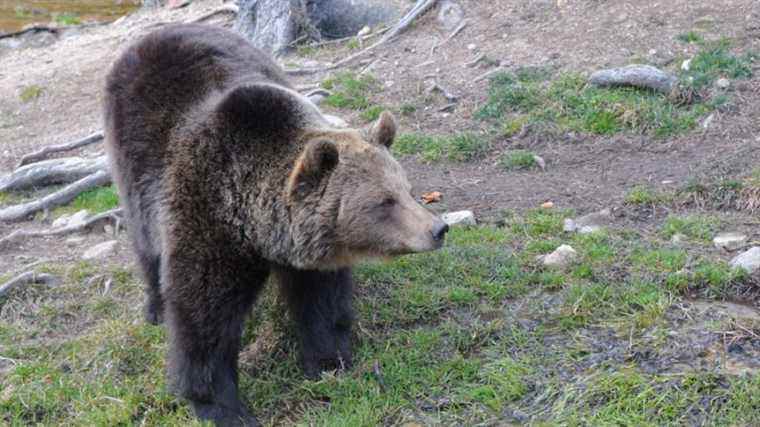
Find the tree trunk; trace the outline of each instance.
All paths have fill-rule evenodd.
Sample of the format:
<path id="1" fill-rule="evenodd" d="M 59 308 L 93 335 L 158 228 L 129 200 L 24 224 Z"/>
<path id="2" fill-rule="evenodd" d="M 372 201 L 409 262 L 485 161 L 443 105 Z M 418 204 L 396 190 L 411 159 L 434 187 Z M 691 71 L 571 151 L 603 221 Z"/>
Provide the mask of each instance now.
<path id="1" fill-rule="evenodd" d="M 235 29 L 263 50 L 276 54 L 283 54 L 299 36 L 304 34 L 313 39 L 326 38 L 340 38 L 354 35 L 366 25 L 373 26 L 383 22 L 388 22 L 397 17 L 398 11 L 378 0 L 241 0 Z"/>

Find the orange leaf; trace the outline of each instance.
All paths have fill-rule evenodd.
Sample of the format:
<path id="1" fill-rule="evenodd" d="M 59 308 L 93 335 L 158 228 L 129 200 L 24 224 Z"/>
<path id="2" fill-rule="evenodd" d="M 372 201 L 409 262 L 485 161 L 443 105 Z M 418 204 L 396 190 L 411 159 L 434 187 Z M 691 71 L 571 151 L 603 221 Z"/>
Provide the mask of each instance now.
<path id="1" fill-rule="evenodd" d="M 443 194 L 437 191 L 433 191 L 433 192 L 424 193 L 422 196 L 422 200 L 424 204 L 429 204 L 433 203 L 440 202 L 442 195 Z"/>

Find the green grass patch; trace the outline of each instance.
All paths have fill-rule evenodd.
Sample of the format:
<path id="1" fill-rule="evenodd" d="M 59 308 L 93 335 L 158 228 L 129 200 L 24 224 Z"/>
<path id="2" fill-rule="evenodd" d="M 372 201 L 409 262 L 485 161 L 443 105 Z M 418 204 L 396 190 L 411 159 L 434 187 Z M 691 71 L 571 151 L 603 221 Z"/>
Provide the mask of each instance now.
<path id="1" fill-rule="evenodd" d="M 77 25 L 81 24 L 81 20 L 77 14 L 73 13 L 60 13 L 53 15 L 53 21 L 58 24 L 66 26 Z"/>
<path id="2" fill-rule="evenodd" d="M 651 187 L 643 185 L 636 185 L 626 195 L 624 201 L 630 205 L 652 205 L 670 202 L 672 200 L 672 196 L 658 191 Z"/>
<path id="3" fill-rule="evenodd" d="M 699 33 L 693 30 L 687 32 L 679 34 L 676 38 L 680 41 L 684 43 L 691 43 L 700 44 L 704 42 L 704 37 Z"/>
<path id="4" fill-rule="evenodd" d="M 709 242 L 718 229 L 720 221 L 717 217 L 711 216 L 696 215 L 680 216 L 671 216 L 667 217 L 661 228 L 661 232 L 664 238 L 669 239 L 678 234 L 682 234 L 688 238 L 702 242 Z"/>
<path id="5" fill-rule="evenodd" d="M 415 134 L 403 134 L 397 137 L 392 147 L 394 152 L 401 155 L 419 155 L 425 162 L 436 162 L 445 160 L 453 162 L 466 162 L 483 156 L 487 150 L 489 145 L 485 139 L 477 135 L 469 133 L 463 133 L 450 136 L 434 136 Z"/>
<path id="6" fill-rule="evenodd" d="M 500 73 L 493 77 L 490 82 L 488 100 L 476 113 L 478 118 L 502 121 L 503 133 L 508 136 L 515 135 L 524 125 L 529 125 L 562 131 L 574 131 L 593 134 L 606 135 L 622 132 L 628 132 L 665 137 L 686 131 L 694 127 L 702 115 L 709 110 L 704 105 L 676 106 L 664 95 L 649 91 L 632 88 L 598 88 L 587 85 L 585 76 L 577 74 L 563 74 L 548 82 L 537 79 L 530 79 L 507 73 Z"/>
<path id="7" fill-rule="evenodd" d="M 339 73 L 332 77 L 322 82 L 322 87 L 333 92 L 325 101 L 326 104 L 335 108 L 345 108 L 359 111 L 363 111 L 371 107 L 369 98 L 372 92 L 380 90 L 380 86 L 376 79 L 369 75 L 358 75 L 349 71 Z"/>
<path id="8" fill-rule="evenodd" d="M 20 100 L 25 103 L 33 100 L 38 98 L 42 95 L 43 91 L 43 87 L 36 85 L 29 85 L 24 87 L 23 87 L 19 95 Z"/>
<path id="9" fill-rule="evenodd" d="M 511 150 L 503 153 L 500 157 L 500 165 L 506 170 L 530 169 L 537 166 L 534 153 L 526 150 Z"/>
<path id="10" fill-rule="evenodd" d="M 689 71 L 682 71 L 681 80 L 690 88 L 698 91 L 712 85 L 715 80 L 722 77 L 733 79 L 747 79 L 752 77 L 752 63 L 757 60 L 757 55 L 750 53 L 738 56 L 730 51 L 730 41 L 723 39 L 717 42 L 705 43 L 698 53 L 691 59 Z"/>
<path id="11" fill-rule="evenodd" d="M 112 185 L 93 189 L 84 192 L 75 198 L 72 202 L 67 205 L 54 210 L 54 215 L 59 216 L 63 214 L 69 214 L 77 212 L 81 210 L 88 210 L 91 214 L 103 212 L 116 208 L 119 204 L 119 198 L 115 186 Z"/>

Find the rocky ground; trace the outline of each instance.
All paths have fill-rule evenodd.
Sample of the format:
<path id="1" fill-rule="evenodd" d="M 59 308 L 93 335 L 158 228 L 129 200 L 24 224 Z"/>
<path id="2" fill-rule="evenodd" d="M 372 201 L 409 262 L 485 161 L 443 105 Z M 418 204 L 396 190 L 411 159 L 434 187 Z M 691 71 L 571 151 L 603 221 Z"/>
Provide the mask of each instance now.
<path id="1" fill-rule="evenodd" d="M 255 412 L 268 424 L 378 425 L 624 424 L 754 425 L 760 422 L 760 294 L 757 257 L 760 238 L 760 63 L 751 55 L 760 51 L 760 5 L 753 0 L 701 1 L 594 1 L 460 0 L 462 15 L 444 23 L 435 8 L 398 39 L 338 70 L 293 77 L 299 86 L 323 86 L 332 92 L 321 108 L 365 128 L 381 109 L 391 109 L 402 123 L 396 149 L 419 195 L 437 190 L 443 197 L 429 207 L 438 212 L 471 210 L 481 225 L 456 229 L 443 252 L 359 267 L 357 362 L 353 370 L 326 375 L 318 382 L 301 379 L 287 325 L 277 319 L 277 297 L 269 294 L 253 315 L 245 337 L 242 387 Z M 0 248 L 0 283 L 28 269 L 57 276 L 61 283 L 20 287 L 0 297 L 0 411 L 8 424 L 186 424 L 190 418 L 186 407 L 166 393 L 163 375 L 164 331 L 140 321 L 141 290 L 127 238 L 109 227 L 87 233 L 26 239 Z M 101 128 L 100 104 L 105 71 L 124 46 L 146 32 L 170 22 L 189 22 L 221 6 L 217 1 L 192 1 L 188 7 L 130 15 L 112 24 L 67 30 L 58 37 L 32 34 L 18 43 L 0 42 L 0 175 L 10 172 L 23 155 L 47 145 L 75 140 Z M 592 71 L 634 63 L 651 64 L 681 78 L 688 100 L 632 91 L 595 89 L 584 85 Z M 49 229 L 57 218 L 86 209 L 93 213 L 114 208 L 118 202 L 111 188 L 91 192 L 67 206 L 22 222 L 0 223 L 0 237 L 20 229 Z M 372 40 L 301 46 L 280 61 L 288 69 L 327 66 L 367 46 Z M 0 208 L 39 196 L 51 189 L 0 194 Z M 103 150 L 97 143 L 70 154 L 96 158 Z M 231 16 L 222 13 L 208 23 L 230 27 Z"/>

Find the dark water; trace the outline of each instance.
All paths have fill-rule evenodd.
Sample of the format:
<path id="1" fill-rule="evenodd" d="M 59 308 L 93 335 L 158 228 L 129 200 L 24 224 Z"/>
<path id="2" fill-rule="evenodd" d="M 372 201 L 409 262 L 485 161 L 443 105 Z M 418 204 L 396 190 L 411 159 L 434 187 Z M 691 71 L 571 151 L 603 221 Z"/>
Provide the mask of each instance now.
<path id="1" fill-rule="evenodd" d="M 30 0 L 23 1 L 16 0 L 0 0 L 0 33 L 20 30 L 25 26 L 33 23 L 48 24 L 52 22 L 59 25 L 69 25 L 77 23 L 111 21 L 136 9 L 139 4 L 139 0 L 70 0 L 46 1 Z"/>

